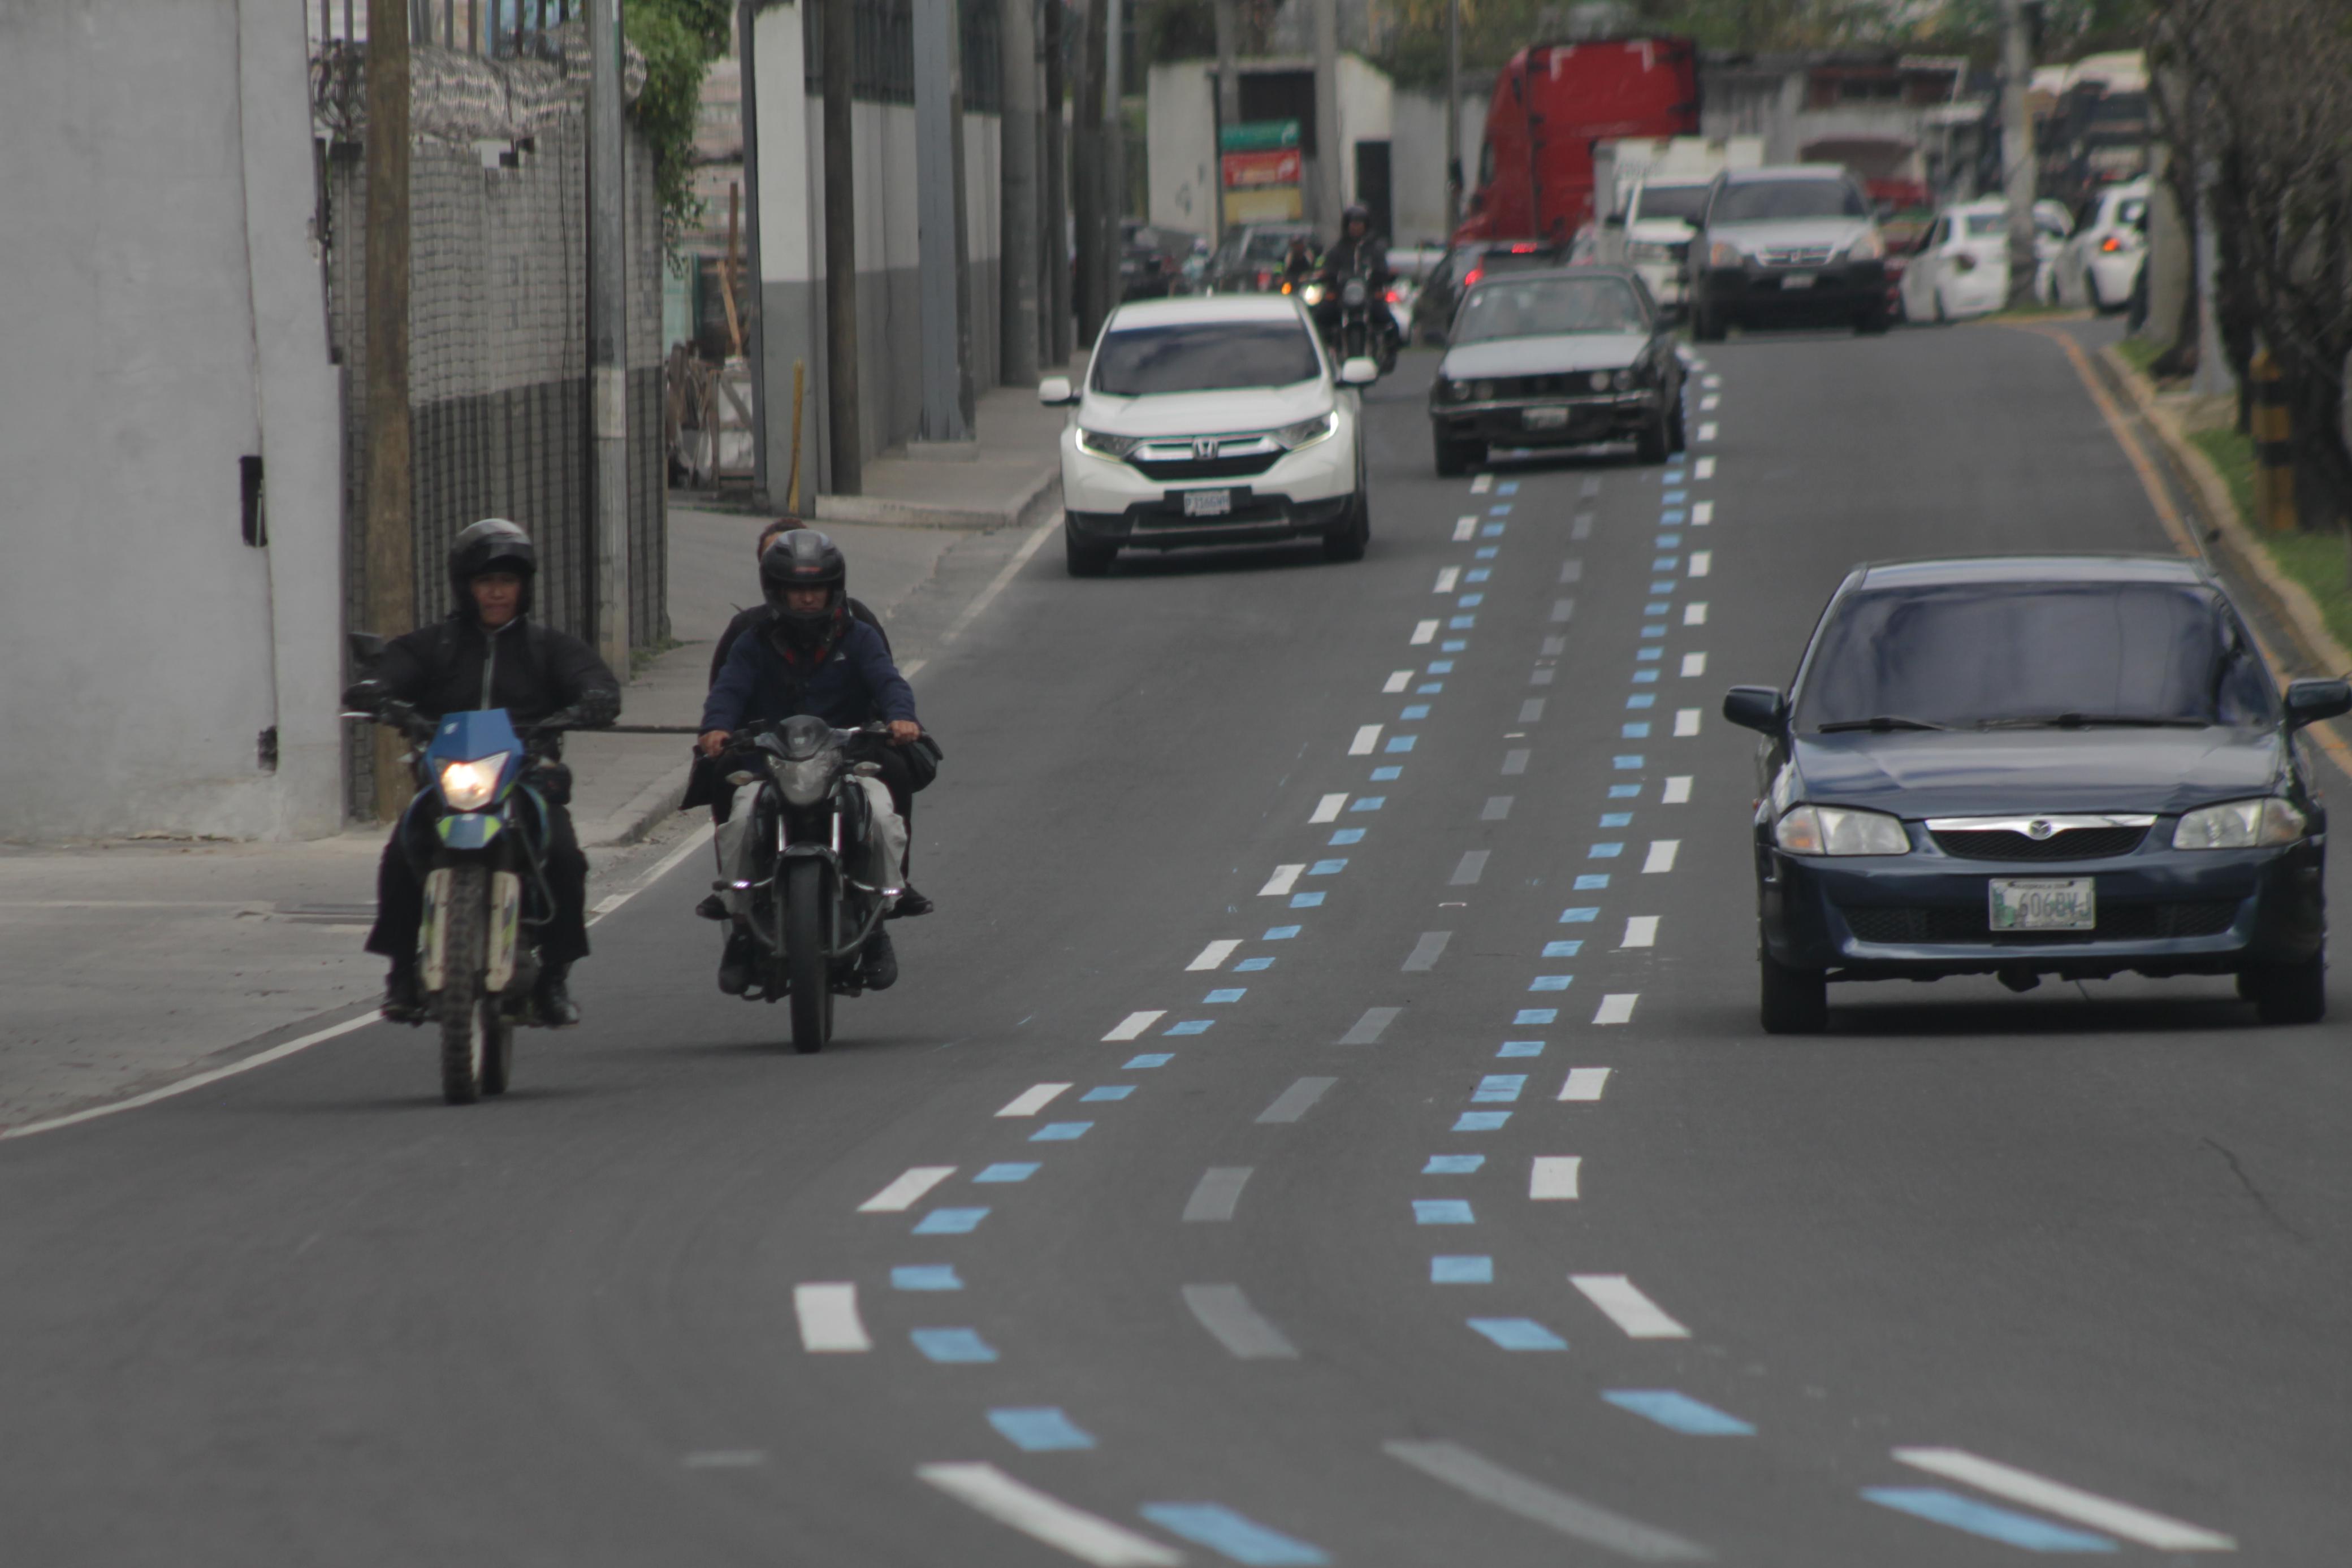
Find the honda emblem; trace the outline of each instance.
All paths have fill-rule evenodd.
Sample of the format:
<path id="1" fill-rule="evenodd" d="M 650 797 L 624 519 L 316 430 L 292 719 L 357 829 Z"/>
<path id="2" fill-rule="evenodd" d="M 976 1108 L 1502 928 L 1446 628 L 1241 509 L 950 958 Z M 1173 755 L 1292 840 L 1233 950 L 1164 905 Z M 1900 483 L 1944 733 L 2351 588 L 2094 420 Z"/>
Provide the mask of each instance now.
<path id="1" fill-rule="evenodd" d="M 1192 443 L 1193 455 L 1196 461 L 1205 462 L 1214 460 L 1218 455 L 1219 443 L 1215 438 L 1197 439 Z"/>

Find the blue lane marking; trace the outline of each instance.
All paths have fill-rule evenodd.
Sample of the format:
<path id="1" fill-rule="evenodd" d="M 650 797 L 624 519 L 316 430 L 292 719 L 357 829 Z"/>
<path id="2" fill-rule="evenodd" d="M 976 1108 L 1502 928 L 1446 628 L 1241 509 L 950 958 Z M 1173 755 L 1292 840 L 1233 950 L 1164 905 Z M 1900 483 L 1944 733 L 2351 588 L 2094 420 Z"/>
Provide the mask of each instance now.
<path id="1" fill-rule="evenodd" d="M 963 1284 L 951 1265 L 895 1266 L 891 1271 L 891 1282 L 895 1290 L 914 1291 L 950 1291 L 963 1290 Z"/>
<path id="2" fill-rule="evenodd" d="M 1625 707 L 1630 710 L 1647 710 L 1654 707 L 1657 696 L 1653 693 L 1637 693 L 1627 695 Z M 1656 672 L 1645 671 L 1639 673 L 1655 675 Z"/>
<path id="3" fill-rule="evenodd" d="M 1690 1435 L 1746 1436 L 1754 1434 L 1755 1427 L 1750 1424 L 1679 1392 L 1669 1390 L 1612 1390 L 1603 1392 L 1605 1401 L 1674 1430 Z"/>
<path id="4" fill-rule="evenodd" d="M 1643 668 L 1633 672 L 1632 680 L 1633 684 L 1654 684 L 1659 681 L 1662 673 L 1658 669 Z"/>
<path id="5" fill-rule="evenodd" d="M 1204 1004 L 1222 1004 L 1238 1002 L 1245 994 L 1246 988 L 1221 988 L 1207 993 L 1202 999 Z"/>
<path id="6" fill-rule="evenodd" d="M 1075 1141 L 1082 1137 L 1092 1126 L 1092 1122 L 1058 1122 L 1045 1124 L 1034 1133 L 1028 1141 L 1045 1142 Z"/>
<path id="7" fill-rule="evenodd" d="M 1559 923 L 1580 924 L 1596 922 L 1599 912 L 1598 907 L 1587 906 L 1579 906 L 1563 909 Z"/>
<path id="8" fill-rule="evenodd" d="M 1451 639 L 1441 641 L 1439 646 L 1443 652 L 1451 653 L 1465 652 L 1468 646 L 1468 640 Z"/>
<path id="9" fill-rule="evenodd" d="M 1588 859 L 1609 859 L 1619 858 L 1622 854 L 1624 846 L 1622 841 L 1595 841 L 1588 847 Z"/>
<path id="10" fill-rule="evenodd" d="M 989 1166 L 974 1176 L 975 1183 L 1023 1183 L 1043 1167 L 1036 1162 L 999 1162 Z"/>
<path id="11" fill-rule="evenodd" d="M 1529 1058 L 1540 1056 L 1545 1049 L 1545 1042 L 1540 1040 L 1505 1040 L 1496 1052 L 1499 1058 Z"/>
<path id="12" fill-rule="evenodd" d="M 1643 614 L 1650 617 L 1665 615 L 1672 609 L 1669 602 L 1651 601 L 1644 604 Z"/>
<path id="13" fill-rule="evenodd" d="M 1154 1069 L 1164 1065 L 1173 1059 L 1173 1053 L 1164 1052 L 1138 1054 L 1123 1064 L 1123 1070 L 1139 1070 Z"/>
<path id="14" fill-rule="evenodd" d="M 1685 501 L 1687 497 L 1687 491 L 1681 489 L 1667 489 L 1663 492 L 1661 497 L 1662 504 L 1669 504 Z"/>
<path id="15" fill-rule="evenodd" d="M 910 1336 L 918 1350 L 932 1362 L 959 1364 L 992 1363 L 998 1359 L 998 1353 L 971 1328 L 929 1328 L 913 1330 Z"/>
<path id="16" fill-rule="evenodd" d="M 1581 939 L 1563 939 L 1548 942 L 1543 947 L 1541 956 L 1549 958 L 1557 957 L 1576 957 L 1580 952 Z"/>
<path id="17" fill-rule="evenodd" d="M 1612 828 L 1622 828 L 1630 826 L 1633 820 L 1633 812 L 1608 812 L 1601 815 L 1598 825 L 1605 829 Z"/>
<path id="18" fill-rule="evenodd" d="M 1402 767 L 1398 765 L 1382 765 L 1372 769 L 1369 779 L 1375 782 L 1385 782 L 1396 780 L 1402 777 Z"/>
<path id="19" fill-rule="evenodd" d="M 2053 1524 L 2043 1520 L 1980 1502 L 1939 1488 L 1871 1488 L 1861 1490 L 1865 1500 L 2007 1544 L 2038 1552 L 2110 1552 L 2117 1550 L 2116 1543 L 2108 1538 Z"/>
<path id="20" fill-rule="evenodd" d="M 1318 860 L 1311 864 L 1306 874 L 1317 876 L 1337 874 L 1344 870 L 1349 862 L 1345 858 Z"/>
<path id="21" fill-rule="evenodd" d="M 1685 514 L 1683 509 L 1676 507 L 1666 507 L 1662 510 L 1659 521 L 1663 525 L 1670 524 L 1678 526 L 1685 522 Z"/>
<path id="22" fill-rule="evenodd" d="M 1289 902 L 1289 907 L 1296 909 L 1319 907 L 1325 901 L 1326 894 L 1321 892 L 1294 894 Z"/>
<path id="23" fill-rule="evenodd" d="M 1134 1092 L 1134 1085 L 1107 1085 L 1092 1088 L 1080 1097 L 1080 1103 L 1115 1103 L 1129 1097 Z"/>
<path id="24" fill-rule="evenodd" d="M 1663 659 L 1663 650 L 1653 648 L 1637 649 L 1636 655 L 1637 661 L 1657 661 Z"/>
<path id="25" fill-rule="evenodd" d="M 1608 799 L 1638 799 L 1641 791 L 1641 787 L 1637 784 L 1612 784 L 1608 789 Z"/>
<path id="26" fill-rule="evenodd" d="M 1416 1225 L 1469 1225 L 1475 1223 L 1472 1207 L 1468 1201 L 1458 1199 L 1419 1199 L 1412 1201 Z"/>
<path id="27" fill-rule="evenodd" d="M 1499 1130 L 1507 1124 L 1512 1113 L 1506 1111 L 1465 1111 L 1458 1116 L 1451 1130 L 1457 1133 L 1483 1132 Z"/>
<path id="28" fill-rule="evenodd" d="M 1524 1091 L 1527 1081 L 1525 1074 L 1484 1074 L 1472 1096 L 1474 1103 L 1515 1103 Z"/>
<path id="29" fill-rule="evenodd" d="M 1423 1170 L 1423 1175 L 1457 1175 L 1475 1173 L 1486 1160 L 1484 1155 L 1433 1155 L 1429 1157 Z"/>
<path id="30" fill-rule="evenodd" d="M 1402 754 L 1412 751 L 1417 740 L 1417 736 L 1406 734 L 1390 737 L 1383 748 L 1387 754 Z"/>
<path id="31" fill-rule="evenodd" d="M 1490 523 L 1483 526 L 1479 531 L 1482 538 L 1497 538 L 1503 536 L 1506 525 Z"/>
<path id="32" fill-rule="evenodd" d="M 1265 971 L 1274 967 L 1276 960 L 1273 956 L 1256 956 L 1239 961 L 1234 966 L 1235 971 L 1245 973 Z"/>
<path id="33" fill-rule="evenodd" d="M 1465 630 L 1474 629 L 1476 623 L 1475 615 L 1456 615 L 1449 618 L 1447 624 L 1450 630 Z"/>
<path id="34" fill-rule="evenodd" d="M 986 1207 L 946 1207 L 930 1211 L 915 1226 L 913 1233 L 919 1235 L 966 1234 L 974 1230 L 990 1211 Z"/>
<path id="35" fill-rule="evenodd" d="M 1548 1025 L 1557 1022 L 1558 1009 L 1518 1009 L 1513 1019 L 1514 1025 Z"/>
<path id="36" fill-rule="evenodd" d="M 1465 573 L 1465 580 L 1471 582 L 1485 582 L 1490 580 L 1492 574 L 1490 569 L 1474 569 Z M 1491 549 L 1479 552 L 1483 556 L 1490 556 L 1495 553 Z"/>
<path id="37" fill-rule="evenodd" d="M 1519 482 L 1515 480 L 1502 482 L 1496 485 L 1495 494 L 1507 497 L 1516 495 L 1519 488 Z"/>
<path id="38" fill-rule="evenodd" d="M 1491 506 L 1489 509 L 1489 517 L 1508 517 L 1512 510 L 1512 506 L 1508 502 Z"/>
<path id="39" fill-rule="evenodd" d="M 1666 633 L 1664 622 L 1646 622 L 1642 626 L 1639 635 L 1643 639 L 1663 639 Z"/>
<path id="40" fill-rule="evenodd" d="M 1385 796 L 1364 796 L 1352 802 L 1349 807 L 1350 811 L 1376 811 L 1384 805 Z"/>
<path id="41" fill-rule="evenodd" d="M 1214 1020 L 1208 1019 L 1179 1020 L 1162 1032 L 1169 1036 L 1186 1036 L 1204 1033 L 1211 1028 Z"/>
<path id="42" fill-rule="evenodd" d="M 1574 977 L 1568 975 L 1540 975 L 1531 978 L 1528 988 L 1529 992 L 1560 992 L 1568 990 Z"/>
<path id="43" fill-rule="evenodd" d="M 1432 1283 L 1492 1283 L 1494 1277 L 1492 1256 L 1468 1255 L 1432 1257 L 1430 1279 Z"/>
<path id="44" fill-rule="evenodd" d="M 1607 873 L 1585 873 L 1576 876 L 1572 888 L 1577 891 L 1591 891 L 1606 889 L 1610 883 Z"/>
<path id="45" fill-rule="evenodd" d="M 1490 546 L 1482 546 L 1474 549 L 1474 559 L 1493 559 L 1499 554 L 1499 547 Z"/>
<path id="46" fill-rule="evenodd" d="M 1660 533 L 1656 538 L 1654 548 L 1661 550 L 1676 549 L 1680 549 L 1680 537 L 1678 533 Z"/>
<path id="47" fill-rule="evenodd" d="M 1644 766 L 1644 758 L 1640 754 L 1622 754 L 1612 756 L 1612 766 L 1619 770 L 1639 770 Z"/>
<path id="48" fill-rule="evenodd" d="M 1040 1452 L 1089 1449 L 1095 1447 L 1095 1437 L 1076 1426 L 1059 1407 L 1015 1407 L 990 1409 L 987 1417 L 991 1425 L 1004 1437 L 1024 1452 Z"/>
<path id="49" fill-rule="evenodd" d="M 1452 673 L 1454 664 L 1451 659 L 1431 661 L 1426 667 L 1427 673 L 1433 675 L 1443 675 Z"/>
<path id="50" fill-rule="evenodd" d="M 1654 580 L 1650 587 L 1649 592 L 1654 596 L 1671 595 L 1675 591 L 1675 584 L 1670 580 Z"/>
<path id="51" fill-rule="evenodd" d="M 1669 486 L 1683 484 L 1685 471 L 1678 465 L 1663 471 L 1660 476 L 1662 484 Z"/>
<path id="52" fill-rule="evenodd" d="M 1415 687 L 1416 695 L 1442 695 L 1444 684 L 1441 681 L 1427 681 Z"/>
<path id="53" fill-rule="evenodd" d="M 1289 1568 L 1293 1565 L 1322 1565 L 1330 1561 L 1321 1549 L 1257 1523 L 1219 1504 L 1202 1502 L 1149 1504 L 1139 1510 L 1142 1516 L 1169 1532 L 1212 1550 L 1231 1562 L 1255 1568 Z"/>
<path id="54" fill-rule="evenodd" d="M 1291 939 L 1297 937 L 1304 927 L 1296 925 L 1273 926 L 1265 932 L 1263 940 L 1272 941 Z"/>
<path id="55" fill-rule="evenodd" d="M 1428 718 L 1431 709 L 1430 705 L 1424 704 L 1407 705 L 1400 713 L 1400 721 L 1410 721 Z"/>
<path id="56" fill-rule="evenodd" d="M 1565 1351 L 1568 1347 L 1567 1343 L 1544 1326 L 1527 1318 L 1472 1318 L 1467 1321 L 1469 1326 L 1500 1348 L 1508 1351 Z"/>
<path id="57" fill-rule="evenodd" d="M 1459 595 L 1456 602 L 1464 609 L 1475 609 L 1482 605 L 1484 595 L 1478 592 L 1469 592 Z"/>
<path id="58" fill-rule="evenodd" d="M 1646 721 L 1639 723 L 1626 723 L 1621 727 L 1621 737 L 1632 739 L 1643 739 L 1650 737 L 1651 727 Z"/>
<path id="59" fill-rule="evenodd" d="M 1349 845 L 1360 842 L 1365 836 L 1365 829 L 1351 828 L 1336 830 L 1328 842 L 1332 846 L 1339 846 Z"/>

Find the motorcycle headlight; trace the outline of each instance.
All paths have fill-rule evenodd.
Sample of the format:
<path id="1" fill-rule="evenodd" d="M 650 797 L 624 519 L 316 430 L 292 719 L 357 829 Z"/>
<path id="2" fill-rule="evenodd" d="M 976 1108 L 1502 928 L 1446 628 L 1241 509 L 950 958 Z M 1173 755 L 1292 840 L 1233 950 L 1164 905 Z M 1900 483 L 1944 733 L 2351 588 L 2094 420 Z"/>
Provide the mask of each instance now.
<path id="1" fill-rule="evenodd" d="M 1360 308 L 1365 304 L 1367 297 L 1366 287 L 1361 279 L 1350 277 L 1342 284 L 1340 297 L 1342 304 L 1350 308 Z"/>
<path id="2" fill-rule="evenodd" d="M 2280 846 L 2295 842 L 2305 835 L 2308 821 L 2290 801 L 2273 797 L 2228 802 L 2200 809 L 2184 814 L 2176 827 L 2172 846 L 2178 850 L 2208 850 Z"/>
<path id="3" fill-rule="evenodd" d="M 1900 818 L 1878 812 L 1806 804 L 1797 806 L 1781 817 L 1775 828 L 1775 843 L 1787 853 L 1809 856 L 1896 855 L 1909 852 L 1908 835 Z"/>
<path id="4" fill-rule="evenodd" d="M 439 765 L 438 786 L 445 801 L 451 810 L 463 812 L 478 810 L 490 803 L 511 753 L 502 752 L 469 761 L 446 761 Z"/>
<path id="5" fill-rule="evenodd" d="M 1306 286 L 1302 291 L 1303 301 L 1309 307 L 1319 305 L 1326 297 L 1327 291 L 1322 284 L 1311 283 Z"/>
<path id="6" fill-rule="evenodd" d="M 1287 450 L 1296 451 L 1323 440 L 1336 433 L 1338 423 L 1337 413 L 1336 410 L 1283 427 L 1271 433 L 1271 439 Z"/>
<path id="7" fill-rule="evenodd" d="M 1848 246 L 1845 253 L 1850 260 L 1882 260 L 1886 253 L 1883 238 L 1875 230 L 1865 233 Z"/>
<path id="8" fill-rule="evenodd" d="M 777 760 L 772 766 L 786 801 L 795 807 L 810 807 L 824 800 L 830 791 L 835 758 L 831 752 L 812 758 L 794 760 Z"/>
<path id="9" fill-rule="evenodd" d="M 1114 460 L 1125 460 L 1139 444 L 1139 438 L 1117 435 L 1082 428 L 1078 436 L 1078 444 L 1082 448 L 1095 455 Z"/>
<path id="10" fill-rule="evenodd" d="M 1726 241 L 1717 241 L 1711 244 L 1708 254 L 1708 261 L 1711 267 L 1736 268 L 1743 266 L 1746 258 L 1737 246 Z"/>

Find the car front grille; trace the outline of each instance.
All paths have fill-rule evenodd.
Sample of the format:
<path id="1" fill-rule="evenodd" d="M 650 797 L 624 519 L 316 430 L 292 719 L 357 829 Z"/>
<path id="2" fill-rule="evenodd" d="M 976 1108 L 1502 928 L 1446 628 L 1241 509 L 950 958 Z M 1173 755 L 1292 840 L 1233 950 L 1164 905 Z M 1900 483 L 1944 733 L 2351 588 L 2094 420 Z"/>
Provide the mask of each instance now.
<path id="1" fill-rule="evenodd" d="M 1265 473 L 1281 455 L 1279 449 L 1268 452 L 1204 459 L 1155 460 L 1138 455 L 1129 459 L 1131 465 L 1149 478 L 1163 481 L 1188 481 L 1249 476 Z"/>
<path id="2" fill-rule="evenodd" d="M 1476 395 L 1483 401 L 1585 395 L 1597 395 L 1607 389 L 1594 389 L 1589 371 L 1566 373 L 1479 380 L 1467 383 L 1477 389 Z M 1494 389 L 1490 394 L 1484 390 L 1490 385 Z"/>
<path id="3" fill-rule="evenodd" d="M 2138 848 L 2150 830 L 2146 826 L 2115 825 L 2059 830 L 2040 840 L 2013 830 L 1942 830 L 1930 832 L 1935 843 L 1947 854 L 1968 859 L 2021 862 L 2042 862 L 2113 857 L 2131 853 Z"/>
<path id="4" fill-rule="evenodd" d="M 1767 267 L 1820 267 L 1828 263 L 1832 254 L 1832 247 L 1825 246 L 1763 248 L 1758 252 L 1758 260 Z"/>
<path id="5" fill-rule="evenodd" d="M 2097 906 L 2095 928 L 2085 931 L 1991 931 L 1985 906 L 1860 906 L 1839 911 L 1858 941 L 1892 945 L 1928 945 L 1948 943 L 2039 946 L 2100 941 L 2143 940 L 2216 936 L 2229 930 L 2238 916 L 2238 900 L 2104 902 Z"/>

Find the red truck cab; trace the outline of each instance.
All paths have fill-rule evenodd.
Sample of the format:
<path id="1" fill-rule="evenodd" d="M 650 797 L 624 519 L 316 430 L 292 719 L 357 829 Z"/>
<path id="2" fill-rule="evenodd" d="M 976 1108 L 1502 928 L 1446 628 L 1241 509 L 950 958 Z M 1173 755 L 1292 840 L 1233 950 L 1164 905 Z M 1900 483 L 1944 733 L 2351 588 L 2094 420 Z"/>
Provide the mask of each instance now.
<path id="1" fill-rule="evenodd" d="M 1696 43 L 1687 37 L 1667 37 L 1538 45 L 1521 50 L 1498 72 L 1491 97 L 1475 188 L 1454 242 L 1532 237 L 1563 245 L 1593 218 L 1593 144 L 1602 139 L 1696 135 L 1699 130 L 1698 57 Z"/>

